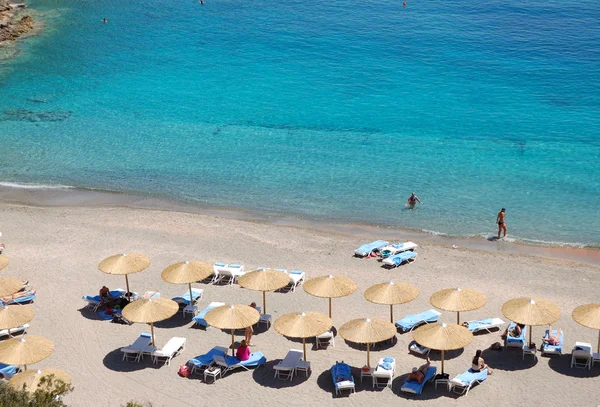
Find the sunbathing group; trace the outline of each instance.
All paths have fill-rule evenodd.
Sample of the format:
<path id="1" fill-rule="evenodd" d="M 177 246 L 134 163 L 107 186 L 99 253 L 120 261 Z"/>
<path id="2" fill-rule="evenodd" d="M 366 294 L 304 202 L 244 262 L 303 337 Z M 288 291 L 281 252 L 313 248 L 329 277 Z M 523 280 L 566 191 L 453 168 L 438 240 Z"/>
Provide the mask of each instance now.
<path id="1" fill-rule="evenodd" d="M 412 372 L 408 375 L 407 380 L 410 381 L 415 381 L 421 384 L 426 376 L 428 370 L 431 364 L 431 360 L 428 356 L 426 363 L 422 365 L 418 368 L 413 366 Z M 492 371 L 481 356 L 482 352 L 481 350 L 477 350 L 474 357 L 472 361 L 472 365 L 470 371 L 473 373 L 478 373 L 482 371 L 487 369 L 489 374 L 492 374 Z"/>

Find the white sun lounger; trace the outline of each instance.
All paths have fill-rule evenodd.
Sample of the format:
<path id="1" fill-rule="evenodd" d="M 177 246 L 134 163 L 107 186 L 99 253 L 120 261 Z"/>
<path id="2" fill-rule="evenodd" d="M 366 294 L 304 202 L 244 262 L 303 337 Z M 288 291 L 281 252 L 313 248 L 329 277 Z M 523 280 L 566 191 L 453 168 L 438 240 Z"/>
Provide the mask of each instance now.
<path id="1" fill-rule="evenodd" d="M 274 371 L 274 378 L 278 378 L 292 381 L 296 367 L 301 360 L 303 356 L 303 350 L 291 349 L 287 354 L 283 360 L 273 367 Z"/>
<path id="2" fill-rule="evenodd" d="M 26 333 L 27 328 L 29 328 L 29 324 L 25 324 L 18 327 L 10 329 L 10 332 L 11 336 L 13 336 Z M 4 330 L 0 330 L 0 338 L 7 336 L 8 336 L 9 332 L 9 330 L 7 329 L 2 329 Z"/>
<path id="3" fill-rule="evenodd" d="M 305 280 L 306 276 L 305 272 L 300 270 L 292 270 L 289 274 L 291 285 L 290 291 L 295 292 L 297 286 L 301 285 Z"/>
<path id="4" fill-rule="evenodd" d="M 391 389 L 392 385 L 392 381 L 395 373 L 396 362 L 393 357 L 386 357 L 379 359 L 378 364 L 376 368 L 373 372 L 373 387 L 381 388 L 388 387 Z M 385 384 L 381 385 L 379 382 L 379 379 L 386 379 Z M 385 368 L 389 367 L 389 369 Z"/>
<path id="5" fill-rule="evenodd" d="M 370 243 L 361 245 L 360 247 L 354 250 L 354 255 L 358 257 L 364 257 L 368 255 L 374 251 L 382 248 L 390 244 L 389 243 L 389 242 L 381 240 L 380 240 Z"/>
<path id="6" fill-rule="evenodd" d="M 158 363 L 159 359 L 164 358 L 165 360 L 165 364 L 169 365 L 172 358 L 178 355 L 185 349 L 186 339 L 181 337 L 172 337 L 162 349 L 158 349 L 154 350 L 151 354 L 153 363 Z"/>
<path id="7" fill-rule="evenodd" d="M 316 349 L 321 348 L 325 346 L 327 344 L 331 344 L 334 348 L 335 346 L 335 337 L 332 331 L 330 330 L 316 337 Z"/>
<path id="8" fill-rule="evenodd" d="M 397 267 L 405 263 L 409 263 L 414 261 L 417 257 L 419 253 L 412 251 L 404 251 L 385 258 L 382 262 L 383 265 L 393 268 Z"/>
<path id="9" fill-rule="evenodd" d="M 196 325 L 197 324 L 205 327 L 208 328 L 208 324 L 204 319 L 207 312 L 214 308 L 219 307 L 225 305 L 225 303 L 219 302 L 211 302 L 205 309 L 199 312 L 199 314 L 192 318 Z"/>
<path id="10" fill-rule="evenodd" d="M 488 369 L 485 369 L 479 372 L 472 372 L 470 369 L 465 372 L 457 376 L 448 382 L 449 388 L 452 391 L 457 394 L 463 394 L 468 395 L 469 390 L 476 384 L 481 383 L 486 380 L 488 373 Z"/>
<path id="11" fill-rule="evenodd" d="M 250 367 L 258 367 L 266 363 L 266 358 L 262 352 L 255 352 L 251 354 L 249 359 L 244 361 L 239 360 L 237 357 L 224 355 L 226 356 L 214 355 L 214 363 L 220 367 L 222 371 L 221 376 L 225 375 L 229 371 L 239 368 L 243 368 L 245 370 L 249 370 Z"/>
<path id="12" fill-rule="evenodd" d="M 134 343 L 129 346 L 121 348 L 121 352 L 123 352 L 123 360 L 140 362 L 143 353 L 150 353 L 156 348 L 150 345 L 151 341 L 151 333 L 141 333 Z"/>
<path id="13" fill-rule="evenodd" d="M 495 317 L 497 318 L 491 318 L 479 320 L 468 321 L 468 328 L 472 333 L 476 333 L 481 331 L 485 331 L 491 334 L 491 330 L 496 328 L 500 329 L 505 323 L 502 319 Z"/>
<path id="14" fill-rule="evenodd" d="M 419 345 L 416 341 L 412 341 L 409 346 L 409 350 L 414 353 L 425 356 L 429 355 L 431 349 L 427 347 Z"/>
<path id="15" fill-rule="evenodd" d="M 203 289 L 197 288 L 192 288 L 192 297 L 190 300 L 190 292 L 188 288 L 183 295 L 177 297 L 173 297 L 172 300 L 176 302 L 181 306 L 193 305 L 202 298 L 203 293 Z"/>
<path id="16" fill-rule="evenodd" d="M 239 264 L 235 264 L 215 263 L 213 267 L 214 276 L 211 282 L 214 284 L 220 283 L 221 281 L 225 280 L 227 284 L 231 285 L 236 282 L 239 277 L 245 274 L 245 269 L 244 265 Z"/>
<path id="17" fill-rule="evenodd" d="M 590 370 L 593 364 L 594 356 L 592 352 L 592 346 L 590 343 L 576 342 L 572 350 L 571 364 L 571 368 L 575 367 L 578 368 L 586 368 Z"/>
<path id="18" fill-rule="evenodd" d="M 396 244 L 388 245 L 380 249 L 380 257 L 385 258 L 389 257 L 405 251 L 409 251 L 414 250 L 419 246 L 413 242 L 408 242 L 402 243 L 400 242 Z"/>

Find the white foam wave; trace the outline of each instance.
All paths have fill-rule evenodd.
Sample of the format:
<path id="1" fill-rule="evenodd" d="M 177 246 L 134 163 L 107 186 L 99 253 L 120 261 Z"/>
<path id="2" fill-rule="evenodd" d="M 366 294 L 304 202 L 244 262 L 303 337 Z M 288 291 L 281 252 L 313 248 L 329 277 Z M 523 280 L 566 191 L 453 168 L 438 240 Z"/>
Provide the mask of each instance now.
<path id="1" fill-rule="evenodd" d="M 19 189 L 72 189 L 76 187 L 71 186 L 56 184 L 54 185 L 40 184 L 18 183 L 12 182 L 0 182 L 0 187 L 3 187 Z"/>

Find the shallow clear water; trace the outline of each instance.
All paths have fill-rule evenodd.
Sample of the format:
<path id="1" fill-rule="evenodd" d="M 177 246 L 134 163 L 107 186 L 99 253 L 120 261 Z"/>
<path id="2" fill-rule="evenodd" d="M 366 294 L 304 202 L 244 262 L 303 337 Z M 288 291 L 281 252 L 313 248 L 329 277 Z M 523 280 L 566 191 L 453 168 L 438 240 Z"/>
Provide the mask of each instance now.
<path id="1" fill-rule="evenodd" d="M 204 6 L 194 1 L 69 2 L 30 2 L 47 16 L 48 26 L 40 37 L 21 44 L 22 54 L 0 67 L 0 142 L 2 146 L 0 181 L 68 185 L 151 194 L 223 206 L 254 209 L 269 213 L 398 225 L 457 235 L 493 235 L 497 210 L 506 206 L 509 234 L 521 240 L 600 245 L 600 2 L 584 0 L 572 5 L 557 1 L 409 1 L 405 9 L 401 1 L 337 2 L 207 0 Z M 413 190 L 425 203 L 415 211 L 404 210 L 404 202 Z"/>

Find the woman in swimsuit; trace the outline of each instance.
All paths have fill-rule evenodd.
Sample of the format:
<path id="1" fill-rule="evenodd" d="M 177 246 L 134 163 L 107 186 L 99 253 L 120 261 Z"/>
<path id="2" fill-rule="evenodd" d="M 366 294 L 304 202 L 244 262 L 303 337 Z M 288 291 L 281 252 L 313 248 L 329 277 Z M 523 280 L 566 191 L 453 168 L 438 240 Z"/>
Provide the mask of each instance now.
<path id="1" fill-rule="evenodd" d="M 472 361 L 472 365 L 471 370 L 472 372 L 477 373 L 481 371 L 486 369 L 488 370 L 488 374 L 492 374 L 492 371 L 485 362 L 483 358 L 481 358 L 481 354 L 482 352 L 481 350 L 477 350 L 475 356 Z"/>
<path id="2" fill-rule="evenodd" d="M 422 203 L 418 197 L 419 196 L 416 196 L 414 192 L 413 192 L 406 202 L 405 206 L 409 206 L 411 209 L 415 207 L 416 203 L 422 204 Z"/>
<path id="3" fill-rule="evenodd" d="M 548 332 L 549 332 L 549 336 L 548 338 L 544 338 L 542 339 L 543 343 L 546 343 L 550 345 L 555 346 L 560 344 L 560 336 L 563 330 L 559 328 L 556 335 L 554 336 L 550 336 L 552 332 L 552 328 L 550 325 Z"/>

